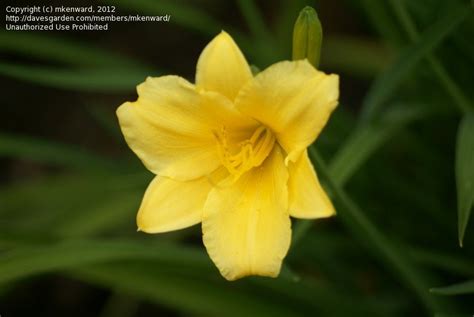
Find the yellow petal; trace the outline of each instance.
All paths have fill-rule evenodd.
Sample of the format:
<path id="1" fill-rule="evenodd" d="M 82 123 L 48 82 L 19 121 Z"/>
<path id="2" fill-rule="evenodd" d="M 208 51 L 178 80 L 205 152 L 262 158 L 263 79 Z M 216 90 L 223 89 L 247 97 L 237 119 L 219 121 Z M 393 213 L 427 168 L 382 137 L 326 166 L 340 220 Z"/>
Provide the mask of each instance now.
<path id="1" fill-rule="evenodd" d="M 330 200 L 319 182 L 315 171 L 309 159 L 306 150 L 295 163 L 290 162 L 289 167 L 289 179 L 288 183 L 289 199 L 289 212 L 292 217 L 310 219 L 329 217 L 335 214 L 334 208 Z"/>
<path id="2" fill-rule="evenodd" d="M 191 226 L 200 223 L 202 219 L 203 208 L 208 195 L 213 186 L 229 176 L 225 168 L 220 167 L 207 177 L 202 177 L 196 180 L 181 182 L 166 177 L 156 176 L 149 185 L 146 191 L 137 216 L 137 223 L 139 230 L 149 233 L 158 233 L 176 230 Z"/>
<path id="3" fill-rule="evenodd" d="M 181 78 L 174 76 L 165 76 L 156 78 L 149 78 L 143 83 L 137 87 L 139 98 L 135 103 L 127 102 L 118 108 L 117 113 L 122 131 L 128 144 L 149 170 L 156 174 L 180 180 L 189 180 L 208 175 L 220 165 L 215 137 L 213 131 L 221 129 L 223 124 L 233 135 L 235 130 L 252 130 L 255 124 L 253 120 L 246 118 L 233 108 L 232 103 L 226 98 L 217 93 L 207 92 L 198 93 L 193 85 Z"/>
<path id="4" fill-rule="evenodd" d="M 252 76 L 250 68 L 242 53 L 229 34 L 223 31 L 213 39 L 205 48 L 201 54 L 197 63 L 196 80 L 197 87 L 212 91 L 219 92 L 228 98 L 233 101 L 240 89 Z"/>
<path id="5" fill-rule="evenodd" d="M 205 204 L 202 225 L 204 243 L 211 258 L 226 279 L 233 280 L 249 275 L 257 275 L 275 277 L 279 274 L 282 261 L 286 254 L 290 244 L 291 236 L 291 224 L 287 208 L 287 184 L 288 174 L 283 158 L 280 148 L 276 147 L 261 166 L 253 169 L 242 176 L 237 182 L 230 186 L 212 189 Z"/>
<path id="6" fill-rule="evenodd" d="M 278 141 L 288 155 L 286 163 L 290 160 L 295 161 L 302 153 L 316 138 L 326 123 L 331 113 L 336 108 L 339 92 L 339 80 L 337 75 L 327 75 L 322 72 L 318 71 L 305 60 L 291 62 L 287 61 L 276 63 L 260 73 L 243 87 L 236 99 L 236 107 L 243 113 L 261 122 L 271 129 L 276 134 Z"/>
<path id="7" fill-rule="evenodd" d="M 204 177 L 195 180 L 183 182 L 177 181 L 164 177 L 156 176 L 149 185 L 146 191 L 137 216 L 137 225 L 140 230 L 149 233 L 158 233 L 181 229 L 187 227 L 200 223 L 202 218 L 202 212 L 205 201 L 212 186 L 208 179 Z"/>

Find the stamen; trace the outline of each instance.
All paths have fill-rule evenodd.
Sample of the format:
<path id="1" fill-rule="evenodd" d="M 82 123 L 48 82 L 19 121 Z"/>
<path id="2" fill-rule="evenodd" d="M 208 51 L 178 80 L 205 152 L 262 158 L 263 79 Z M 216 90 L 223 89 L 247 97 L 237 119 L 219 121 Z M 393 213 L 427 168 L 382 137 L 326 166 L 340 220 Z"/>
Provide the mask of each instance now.
<path id="1" fill-rule="evenodd" d="M 254 133 L 251 138 L 250 141 L 250 143 L 252 143 L 252 145 L 256 145 L 255 144 L 262 134 L 263 133 L 267 131 L 267 130 L 264 126 L 260 126 Z"/>
<path id="2" fill-rule="evenodd" d="M 231 153 L 228 142 L 228 138 L 226 128 L 223 126 L 219 131 L 213 131 L 218 147 L 218 155 L 223 165 L 232 176 L 235 181 L 243 174 L 249 170 L 262 164 L 273 148 L 275 141 L 275 137 L 271 131 L 264 126 L 258 127 L 249 139 L 242 142 L 236 146 L 238 149 L 236 153 Z"/>

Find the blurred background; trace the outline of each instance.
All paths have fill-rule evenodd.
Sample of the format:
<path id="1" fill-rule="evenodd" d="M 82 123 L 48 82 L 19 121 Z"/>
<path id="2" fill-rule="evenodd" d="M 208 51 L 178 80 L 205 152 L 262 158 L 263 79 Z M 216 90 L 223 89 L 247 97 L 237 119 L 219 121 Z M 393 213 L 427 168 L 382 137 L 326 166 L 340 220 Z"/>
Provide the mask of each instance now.
<path id="1" fill-rule="evenodd" d="M 474 123 L 469 114 L 474 110 L 474 23 L 472 2 L 457 0 L 361 0 L 314 1 L 298 0 L 259 1 L 255 0 L 124 0 L 96 2 L 91 1 L 48 1 L 47 5 L 116 5 L 116 14 L 171 15 L 171 22 L 109 23 L 109 31 L 77 32 L 0 32 L 0 87 L 0 316 L 96 316 L 105 317 L 168 316 L 468 316 L 474 315 L 474 235 L 467 221 L 474 197 Z M 293 243 L 279 279 L 252 277 L 230 283 L 223 279 L 206 254 L 199 226 L 167 234 L 151 235 L 136 232 L 135 215 L 151 175 L 127 147 L 117 125 L 115 110 L 122 102 L 136 99 L 135 86 L 147 77 L 174 73 L 193 81 L 197 58 L 204 47 L 222 28 L 233 36 L 250 63 L 262 69 L 277 61 L 291 58 L 292 27 L 301 9 L 308 4 L 317 9 L 324 31 L 321 70 L 341 75 L 341 95 L 339 107 L 315 145 L 319 154 L 313 157 L 320 178 L 333 199 L 339 215 L 330 219 L 314 221 L 293 221 Z M 29 4 L 7 0 L 3 6 Z M 465 228 L 464 247 L 459 246 Z"/>

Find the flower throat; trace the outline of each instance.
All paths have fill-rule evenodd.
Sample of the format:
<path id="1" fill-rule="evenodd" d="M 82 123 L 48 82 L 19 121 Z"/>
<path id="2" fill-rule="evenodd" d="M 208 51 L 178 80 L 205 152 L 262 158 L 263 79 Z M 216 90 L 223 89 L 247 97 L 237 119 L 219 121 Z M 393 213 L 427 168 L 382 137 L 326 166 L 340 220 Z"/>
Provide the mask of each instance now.
<path id="1" fill-rule="evenodd" d="M 238 179 L 243 174 L 249 170 L 262 164 L 265 159 L 270 153 L 273 148 L 275 141 L 275 137 L 269 129 L 262 125 L 256 129 L 250 138 L 231 147 L 227 133 L 227 132 L 224 126 L 218 131 L 214 131 L 218 146 L 218 152 L 220 160 L 223 165 L 233 177 L 234 181 Z"/>

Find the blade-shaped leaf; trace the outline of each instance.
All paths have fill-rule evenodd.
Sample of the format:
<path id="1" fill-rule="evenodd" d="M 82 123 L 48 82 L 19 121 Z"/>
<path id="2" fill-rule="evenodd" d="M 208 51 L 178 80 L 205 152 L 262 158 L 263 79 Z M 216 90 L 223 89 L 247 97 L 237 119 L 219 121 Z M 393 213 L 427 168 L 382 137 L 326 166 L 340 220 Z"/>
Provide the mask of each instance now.
<path id="1" fill-rule="evenodd" d="M 337 153 L 331 162 L 330 167 L 330 171 L 334 181 L 343 186 L 370 156 L 398 132 L 414 121 L 427 116 L 431 115 L 435 112 L 423 105 L 413 104 L 400 104 L 395 105 L 380 118 L 379 122 L 362 125 L 351 134 Z"/>
<path id="2" fill-rule="evenodd" d="M 196 249 L 164 242 L 160 243 L 148 243 L 129 240 L 115 240 L 111 241 L 103 240 L 71 240 L 50 245 L 18 248 L 13 251 L 5 252 L 0 257 L 0 284 L 37 274 L 110 261 L 128 259 L 154 259 L 177 265 L 185 265 L 192 270 L 212 270 L 211 262 L 204 253 Z"/>
<path id="3" fill-rule="evenodd" d="M 115 229 L 124 223 L 128 220 L 128 227 L 132 228 L 135 224 L 135 214 L 138 209 L 138 205 L 143 194 L 142 192 L 126 191 L 117 191 L 114 196 L 93 202 L 90 207 L 86 208 L 82 207 L 82 210 L 71 213 L 69 217 L 63 220 L 61 225 L 53 231 L 61 236 L 72 237 L 86 237 L 108 229 Z"/>
<path id="4" fill-rule="evenodd" d="M 188 269 L 177 270 L 170 267 L 160 267 L 153 263 L 140 263 L 115 264 L 81 268 L 73 271 L 72 275 L 86 281 L 131 293 L 173 308 L 177 309 L 186 315 L 191 313 L 209 316 L 260 316 L 268 314 L 272 316 L 288 316 L 293 314 L 284 303 L 272 302 L 249 292 L 248 288 L 236 287 L 230 287 L 221 281 L 220 277 L 214 278 L 201 274 L 196 274 Z"/>
<path id="5" fill-rule="evenodd" d="M 424 248 L 406 246 L 414 260 L 424 265 L 453 274 L 454 273 L 464 275 L 469 277 L 474 275 L 474 263 L 460 256 L 449 253 L 444 253 L 437 250 L 431 250 Z"/>
<path id="6" fill-rule="evenodd" d="M 352 1 L 354 5 L 360 8 L 364 12 L 367 19 L 381 36 L 386 41 L 393 46 L 399 46 L 403 43 L 403 39 L 401 30 L 397 26 L 396 21 L 394 21 L 392 13 L 387 5 L 387 1 L 367 0 L 360 1 Z"/>
<path id="7" fill-rule="evenodd" d="M 0 256 L 0 285 L 42 273 L 69 271 L 72 275 L 91 282 L 115 289 L 119 289 L 189 312 L 204 312 L 208 315 L 225 312 L 227 307 L 232 307 L 232 316 L 264 315 L 271 311 L 272 316 L 291 316 L 296 313 L 289 307 L 300 307 L 299 302 L 304 303 L 309 308 L 324 307 L 324 311 L 341 312 L 336 316 L 343 316 L 342 311 L 348 312 L 346 307 L 333 308 L 341 299 L 348 303 L 352 297 L 323 285 L 316 286 L 312 283 L 295 283 L 282 275 L 277 281 L 256 279 L 254 283 L 250 280 L 230 284 L 218 275 L 217 271 L 203 250 L 172 243 L 129 240 L 95 240 L 64 241 L 56 244 L 44 245 L 40 244 L 17 248 Z M 364 312 L 371 309 L 370 304 L 357 300 L 359 308 L 351 308 L 351 311 Z M 277 306 L 273 300 L 278 293 L 282 298 Z M 313 301 L 315 295 L 322 301 Z M 268 295 L 268 301 L 264 299 Z"/>
<path id="8" fill-rule="evenodd" d="M 431 292 L 436 294 L 443 295 L 453 295 L 470 294 L 474 293 L 474 280 L 469 280 L 467 281 L 455 284 L 449 286 L 434 288 L 430 289 Z"/>
<path id="9" fill-rule="evenodd" d="M 8 76 L 13 78 L 30 82 L 44 86 L 81 91 L 98 92 L 132 92 L 137 84 L 143 81 L 150 74 L 146 71 L 127 68 L 118 69 L 116 68 L 86 69 L 77 70 L 53 68 L 49 67 L 30 66 L 18 64 L 4 63 L 0 63 L 0 75 Z"/>
<path id="10" fill-rule="evenodd" d="M 474 114 L 471 113 L 465 116 L 459 127 L 457 138 L 455 167 L 457 191 L 458 203 L 458 229 L 459 243 L 462 246 L 465 233 L 474 201 Z"/>
<path id="11" fill-rule="evenodd" d="M 259 10 L 256 4 L 253 0 L 238 0 L 237 3 L 243 16 L 245 19 L 247 24 L 254 36 L 258 40 L 268 40 L 269 36 L 269 33 Z"/>
<path id="12" fill-rule="evenodd" d="M 470 107 L 468 100 L 456 83 L 451 77 L 441 62 L 434 54 L 429 53 L 427 56 L 427 61 L 438 81 L 441 85 L 451 97 L 456 105 L 461 112 L 469 111 Z M 419 38 L 419 34 L 415 24 L 405 6 L 404 1 L 390 0 L 389 3 L 398 19 L 401 24 L 409 36 L 411 41 L 416 42 Z"/>
<path id="13" fill-rule="evenodd" d="M 383 104 L 403 81 L 403 80 L 418 62 L 427 56 L 444 39 L 455 30 L 457 26 L 467 18 L 473 11 L 464 4 L 459 5 L 454 5 L 450 11 L 445 13 L 442 18 L 421 35 L 418 42 L 403 51 L 395 62 L 379 77 L 375 81 L 365 98 L 362 108 L 362 120 L 370 121 L 379 114 Z"/>
<path id="14" fill-rule="evenodd" d="M 90 174 L 83 170 L 77 174 L 70 174 L 30 181 L 18 181 L 14 184 L 0 188 L 0 244 L 6 246 L 15 246 L 15 241 L 19 240 L 20 244 L 27 244 L 29 235 L 44 235 L 54 237 L 90 236 L 110 230 L 124 227 L 132 233 L 135 228 L 134 217 L 144 189 L 150 178 L 146 173 L 130 173 L 121 168 L 119 172 L 103 172 L 95 171 Z M 38 243 L 31 238 L 30 242 Z M 25 234 L 25 240 L 21 236 Z M 31 216 L 34 211 L 34 217 Z"/>
<path id="15" fill-rule="evenodd" d="M 313 146 L 309 147 L 309 156 L 315 165 L 319 175 L 327 181 L 327 188 L 335 197 L 336 207 L 338 211 L 338 216 L 346 227 L 357 237 L 362 241 L 367 243 L 369 251 L 380 258 L 384 263 L 390 269 L 413 291 L 429 313 L 439 310 L 444 304 L 434 300 L 426 291 L 430 282 L 426 274 L 420 270 L 412 263 L 398 246 L 391 242 L 387 236 L 375 226 L 359 207 L 333 179 L 326 165 Z"/>
<path id="16" fill-rule="evenodd" d="M 209 316 L 303 316 L 311 314 L 338 316 L 346 316 L 350 314 L 356 316 L 371 316 L 376 312 L 380 312 L 380 308 L 362 296 L 351 294 L 346 294 L 345 290 L 335 289 L 331 284 L 320 281 L 301 281 L 296 283 L 281 276 L 276 279 L 270 279 L 259 277 L 247 278 L 234 283 L 229 283 L 214 273 L 197 273 L 185 268 L 176 268 L 161 265 L 155 261 L 133 261 L 122 263 L 113 263 L 83 267 L 69 271 L 68 273 L 85 281 L 133 294 L 173 308 L 183 312 Z"/>
<path id="17" fill-rule="evenodd" d="M 0 157 L 11 157 L 25 159 L 38 162 L 58 165 L 91 170 L 100 170 L 116 166 L 113 162 L 89 152 L 82 148 L 36 138 L 14 135 L 0 134 Z"/>
<path id="18" fill-rule="evenodd" d="M 45 35 L 40 32 L 0 32 L 0 51 L 5 51 L 33 58 L 39 58 L 50 61 L 65 63 L 72 65 L 78 65 L 102 67 L 123 67 L 127 66 L 134 67 L 139 67 L 136 62 L 127 58 L 117 55 L 113 52 L 107 51 L 93 46 L 68 39 L 54 36 L 50 34 Z"/>

